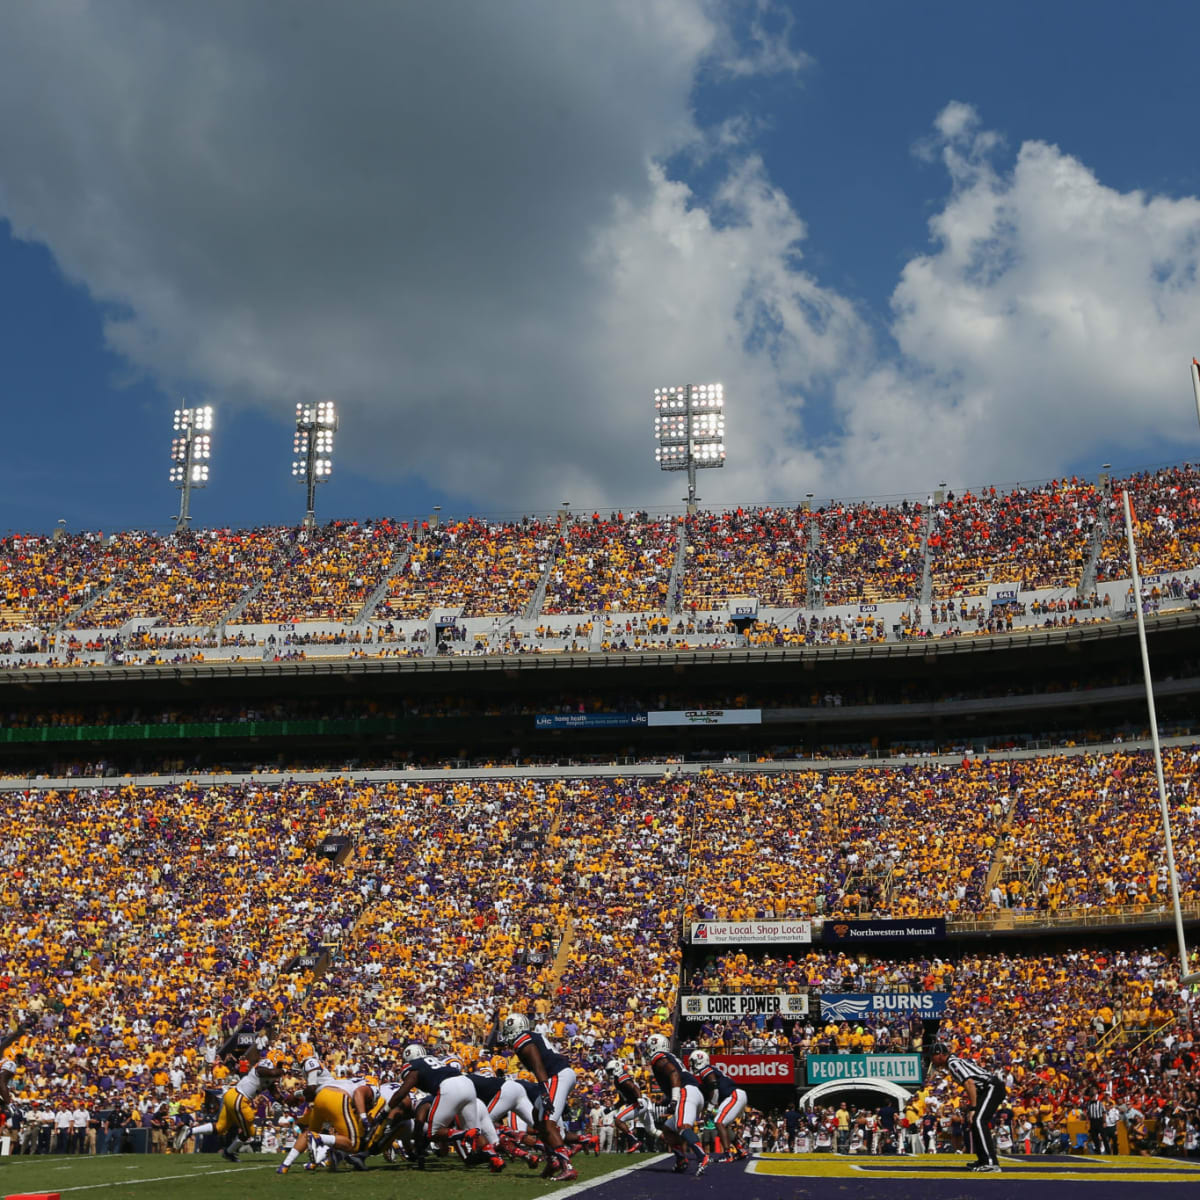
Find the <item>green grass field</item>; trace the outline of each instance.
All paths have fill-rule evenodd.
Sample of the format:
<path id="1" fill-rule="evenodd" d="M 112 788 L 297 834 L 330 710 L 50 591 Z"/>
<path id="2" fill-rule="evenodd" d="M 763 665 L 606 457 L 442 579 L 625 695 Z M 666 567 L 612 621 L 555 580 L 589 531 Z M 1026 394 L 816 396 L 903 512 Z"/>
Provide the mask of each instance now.
<path id="1" fill-rule="evenodd" d="M 299 1162 L 286 1177 L 273 1173 L 282 1156 L 244 1154 L 239 1164 L 230 1164 L 216 1155 L 122 1155 L 87 1158 L 57 1157 L 10 1157 L 0 1159 L 0 1197 L 30 1192 L 60 1192 L 64 1196 L 142 1199 L 168 1197 L 172 1200 L 242 1200 L 248 1196 L 324 1197 L 353 1195 L 358 1200 L 471 1200 L 486 1195 L 489 1200 L 521 1200 L 562 1191 L 566 1185 L 540 1180 L 539 1173 L 520 1163 L 510 1163 L 502 1174 L 492 1176 L 485 1167 L 464 1168 L 457 1160 L 431 1160 L 423 1173 L 401 1163 L 392 1167 L 373 1157 L 365 1174 L 349 1170 L 305 1172 Z M 642 1161 L 651 1156 L 606 1154 L 599 1157 L 580 1154 L 573 1160 L 582 1182 Z"/>

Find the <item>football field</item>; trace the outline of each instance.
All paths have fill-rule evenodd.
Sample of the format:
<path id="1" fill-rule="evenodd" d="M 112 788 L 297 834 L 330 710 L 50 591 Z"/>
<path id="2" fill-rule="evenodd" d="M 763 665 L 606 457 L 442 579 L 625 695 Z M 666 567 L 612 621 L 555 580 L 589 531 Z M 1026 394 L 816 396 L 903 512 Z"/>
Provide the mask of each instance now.
<path id="1" fill-rule="evenodd" d="M 527 1197 L 587 1195 L 588 1200 L 791 1200 L 971 1200 L 975 1197 L 1030 1200 L 1098 1200 L 1195 1194 L 1200 1186 L 1200 1162 L 1149 1158 L 1101 1158 L 1073 1156 L 1004 1159 L 1001 1174 L 978 1176 L 965 1171 L 971 1160 L 964 1156 L 871 1157 L 858 1159 L 812 1155 L 765 1155 L 738 1164 L 714 1164 L 703 1178 L 672 1173 L 670 1156 L 626 1155 L 576 1156 L 579 1183 L 554 1185 L 519 1163 L 496 1176 L 481 1168 L 467 1170 L 455 1161 L 431 1161 L 424 1171 L 374 1160 L 366 1172 L 292 1170 L 286 1177 L 274 1174 L 279 1157 L 247 1155 L 235 1165 L 214 1156 L 143 1156 L 10 1158 L 0 1160 L 0 1198 L 28 1193 L 137 1200 L 238 1200 L 268 1196 L 325 1197 L 349 1195 L 371 1200 L 523 1200 Z"/>

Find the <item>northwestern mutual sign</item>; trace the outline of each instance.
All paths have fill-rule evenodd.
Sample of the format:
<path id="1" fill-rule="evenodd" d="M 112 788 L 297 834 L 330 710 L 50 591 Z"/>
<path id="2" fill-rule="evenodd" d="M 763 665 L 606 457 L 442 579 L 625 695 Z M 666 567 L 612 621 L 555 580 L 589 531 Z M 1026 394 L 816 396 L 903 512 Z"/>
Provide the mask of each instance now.
<path id="1" fill-rule="evenodd" d="M 891 1014 L 920 1016 L 926 1018 L 940 1018 L 944 1016 L 949 994 L 943 991 L 906 993 L 892 992 L 821 994 L 820 999 L 822 1018 L 840 1021 L 856 1021 L 869 1017 Z"/>
<path id="2" fill-rule="evenodd" d="M 812 923 L 807 920 L 760 920 L 762 921 L 734 922 L 704 921 L 692 924 L 690 938 L 692 944 L 729 945 L 781 943 L 808 943 L 812 941 Z"/>
<path id="3" fill-rule="evenodd" d="M 844 945 L 872 941 L 882 941 L 941 939 L 946 937 L 946 918 L 934 918 L 852 920 L 826 919 L 823 925 L 822 941 L 827 944 Z"/>
<path id="4" fill-rule="evenodd" d="M 918 1054 L 849 1054 L 845 1055 L 808 1055 L 807 1060 L 807 1076 L 809 1085 L 835 1081 L 876 1080 L 905 1084 L 920 1085 L 923 1076 L 921 1058 Z"/>

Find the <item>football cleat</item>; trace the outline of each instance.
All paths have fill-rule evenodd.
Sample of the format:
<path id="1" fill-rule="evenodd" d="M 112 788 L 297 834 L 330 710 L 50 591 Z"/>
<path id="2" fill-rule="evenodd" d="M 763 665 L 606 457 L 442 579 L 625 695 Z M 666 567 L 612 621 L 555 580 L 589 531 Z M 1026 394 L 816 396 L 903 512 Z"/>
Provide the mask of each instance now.
<path id="1" fill-rule="evenodd" d="M 346 1160 L 351 1166 L 354 1171 L 366 1171 L 366 1165 L 364 1157 L 359 1154 L 351 1153 L 346 1155 Z"/>
<path id="2" fill-rule="evenodd" d="M 227 1161 L 236 1163 L 240 1161 L 238 1154 L 227 1147 L 222 1149 L 221 1153 L 223 1158 Z"/>
<path id="3" fill-rule="evenodd" d="M 491 1154 L 488 1159 L 490 1172 L 494 1174 L 499 1173 L 504 1170 L 505 1165 L 505 1160 L 497 1154 Z"/>
<path id="4" fill-rule="evenodd" d="M 710 1156 L 706 1154 L 699 1160 L 696 1171 L 696 1176 L 700 1176 L 704 1174 L 710 1164 L 711 1160 Z"/>
<path id="5" fill-rule="evenodd" d="M 276 1169 L 275 1173 L 283 1175 L 289 1173 L 290 1168 L 286 1165 L 280 1164 Z"/>
<path id="6" fill-rule="evenodd" d="M 578 1179 L 578 1171 L 567 1162 L 559 1172 L 551 1177 L 551 1181 L 556 1182 L 563 1182 L 572 1181 Z"/>
<path id="7" fill-rule="evenodd" d="M 173 1147 L 176 1152 L 181 1151 L 186 1143 L 191 1134 L 191 1129 L 190 1125 L 185 1124 L 180 1127 L 173 1140 Z"/>

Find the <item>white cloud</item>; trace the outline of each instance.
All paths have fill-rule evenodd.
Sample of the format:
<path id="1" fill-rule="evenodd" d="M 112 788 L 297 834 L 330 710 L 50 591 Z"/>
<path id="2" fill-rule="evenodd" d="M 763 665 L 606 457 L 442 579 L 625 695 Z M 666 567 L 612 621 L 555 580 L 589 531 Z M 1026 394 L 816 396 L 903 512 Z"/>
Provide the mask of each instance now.
<path id="1" fill-rule="evenodd" d="M 890 421 L 901 448 L 916 453 L 923 444 L 938 447 L 930 467 L 960 481 L 1007 480 L 1048 475 L 1102 447 L 1122 442 L 1131 454 L 1159 438 L 1186 444 L 1194 417 L 1185 384 L 1200 293 L 1200 201 L 1123 193 L 1103 185 L 1089 169 L 1057 147 L 1033 140 L 1022 145 L 1010 170 L 995 162 L 1001 142 L 968 106 L 955 102 L 935 122 L 952 191 L 945 205 L 930 221 L 933 249 L 906 264 L 893 297 L 893 334 L 903 357 L 863 387 L 845 380 L 843 401 L 854 422 Z"/>
<path id="2" fill-rule="evenodd" d="M 130 1 L 48 0 L 4 10 L 0 42 L 0 212 L 21 236 L 47 244 L 64 270 L 107 306 L 110 343 L 167 388 L 196 384 L 215 402 L 268 409 L 285 422 L 296 399 L 335 396 L 344 410 L 341 463 L 386 482 L 420 477 L 483 508 L 678 502 L 681 482 L 653 470 L 649 389 L 661 382 L 722 378 L 730 395 L 730 466 L 701 478 L 707 501 L 916 491 L 939 477 L 974 481 L 1047 475 L 1107 437 L 1182 437 L 1189 412 L 1177 402 L 1196 300 L 1200 202 L 1115 193 L 1058 148 L 1027 142 L 1005 168 L 1001 141 L 964 102 L 946 106 L 923 148 L 948 171 L 949 195 L 930 223 L 931 250 L 905 265 L 893 298 L 893 347 L 876 346 L 855 307 L 803 268 L 804 223 L 751 150 L 756 118 L 732 111 L 710 128 L 696 128 L 689 101 L 703 72 L 803 70 L 787 20 L 758 7 L 739 43 L 717 10 L 699 0 L 399 6 L 294 1 L 284 12 L 233 3 L 161 7 Z M 660 165 L 687 151 L 719 180 L 703 200 Z M 804 396 L 832 395 L 838 428 L 831 434 L 806 414 Z"/>

